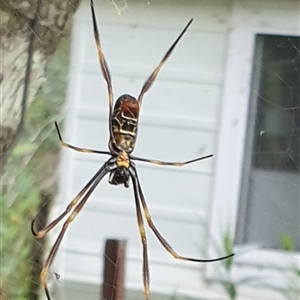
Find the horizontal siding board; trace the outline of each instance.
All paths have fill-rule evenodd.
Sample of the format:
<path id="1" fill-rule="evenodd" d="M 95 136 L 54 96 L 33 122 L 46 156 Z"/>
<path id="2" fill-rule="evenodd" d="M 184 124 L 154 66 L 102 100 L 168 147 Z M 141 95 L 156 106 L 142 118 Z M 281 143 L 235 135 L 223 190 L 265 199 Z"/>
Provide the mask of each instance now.
<path id="1" fill-rule="evenodd" d="M 142 2 L 138 1 L 130 1 L 128 9 L 122 10 L 120 14 L 110 2 L 102 1 L 95 1 L 95 7 L 97 12 L 97 16 L 99 20 L 104 23 L 114 24 L 120 24 L 140 22 L 146 25 L 157 29 L 158 30 L 162 27 L 175 28 L 180 30 L 181 26 L 180 23 L 184 23 L 191 18 L 198 19 L 197 28 L 203 31 L 220 32 L 226 32 L 230 15 L 230 0 L 198 1 L 198 0 L 172 1 L 171 5 L 169 1 L 154 0 L 150 2 Z M 91 21 L 89 3 L 84 3 L 78 12 L 76 18 L 81 21 L 81 25 L 84 21 Z"/>
<path id="2" fill-rule="evenodd" d="M 104 53 L 112 74 L 118 74 L 119 70 L 125 69 L 129 76 L 137 72 L 146 78 L 158 64 L 166 52 L 175 40 L 187 22 L 186 21 L 180 30 L 173 30 L 162 28 L 158 30 L 144 28 L 128 26 L 110 27 L 101 25 L 101 40 Z M 197 75 L 202 73 L 220 76 L 223 71 L 223 50 L 226 40 L 224 34 L 218 33 L 208 33 L 197 30 L 193 30 L 193 22 L 189 29 L 179 43 L 160 73 L 158 78 L 178 77 L 186 80 L 197 81 Z M 99 65 L 95 49 L 95 45 L 92 34 L 85 37 L 84 47 L 84 55 L 78 63 L 86 70 L 88 65 L 88 70 L 95 71 L 99 70 Z M 88 24 L 85 29 L 85 32 L 91 31 L 93 24 Z"/>
<path id="3" fill-rule="evenodd" d="M 169 116 L 175 117 L 178 119 L 194 119 L 198 121 L 203 120 L 213 122 L 218 115 L 221 92 L 220 87 L 216 85 L 193 83 L 179 81 L 174 84 L 174 81 L 166 80 L 160 80 L 159 82 L 155 82 L 149 92 L 145 95 L 141 111 L 141 122 L 143 117 L 148 115 Z M 77 102 L 76 106 L 79 111 L 84 109 L 89 110 L 92 115 L 94 111 L 100 110 L 108 114 L 108 102 L 107 91 L 104 84 L 103 77 L 98 74 L 87 74 L 82 77 L 80 89 L 78 95 L 80 102 Z M 115 99 L 124 94 L 128 94 L 137 97 L 146 79 L 135 79 L 120 77 L 115 77 L 113 80 Z M 99 118 L 103 117 L 100 114 Z"/>
<path id="4" fill-rule="evenodd" d="M 148 126 L 139 127 L 139 134 L 134 155 L 142 157 L 146 157 L 169 161 L 184 161 L 198 157 L 208 155 L 213 153 L 215 138 L 215 134 L 211 132 L 201 132 L 194 130 L 180 128 Z M 107 150 L 107 143 L 108 127 L 107 123 L 100 120 L 95 120 L 79 119 L 73 124 L 74 138 L 63 137 L 66 142 L 82 147 L 101 150 Z M 207 159 L 189 166 L 185 166 L 180 169 L 204 170 L 209 171 L 213 159 Z M 103 157 L 104 160 L 107 156 L 84 153 L 77 154 L 77 156 L 86 158 Z M 71 155 L 76 153 L 68 148 L 63 151 L 68 151 Z"/>
<path id="5" fill-rule="evenodd" d="M 155 290 L 164 294 L 180 294 L 180 290 L 182 286 L 187 287 L 186 291 L 191 291 L 198 287 L 201 279 L 200 277 L 194 275 L 199 274 L 204 265 L 198 265 L 195 273 L 195 268 L 188 268 L 184 266 L 189 264 L 187 262 L 179 264 L 170 265 L 159 262 L 151 261 L 151 268 L 150 272 L 151 280 L 151 286 L 152 290 Z M 100 256 L 84 255 L 74 252 L 68 252 L 67 259 L 67 268 L 64 274 L 62 274 L 65 281 L 100 284 L 99 278 L 101 278 L 101 275 L 103 263 Z M 125 282 L 126 288 L 142 290 L 142 266 L 141 261 L 128 259 L 127 261 Z M 165 271 L 166 268 L 170 268 L 171 272 L 167 274 Z M 99 266 L 99 268 L 95 268 L 95 266 Z M 182 274 L 179 277 L 178 274 Z"/>
<path id="6" fill-rule="evenodd" d="M 73 300 L 94 300 L 96 294 L 99 294 L 99 287 L 88 283 L 84 284 L 80 284 L 66 281 L 59 284 L 64 287 L 65 291 L 64 294 L 66 298 L 69 298 Z M 240 299 L 247 300 L 253 300 L 253 295 L 257 295 L 255 297 L 256 300 L 287 300 L 286 295 L 276 292 L 268 290 L 267 291 L 261 288 L 255 287 L 250 288 L 242 285 L 241 289 L 243 293 L 243 297 Z M 224 293 L 224 288 L 218 284 L 206 283 L 201 286 L 201 292 L 200 296 L 199 293 L 195 294 L 193 299 L 202 300 L 226 300 L 229 298 Z M 192 296 L 190 291 L 185 291 L 181 288 L 177 288 L 172 294 L 176 299 L 185 300 L 191 300 L 191 298 L 187 296 L 183 296 L 186 294 Z M 126 299 L 135 300 L 139 300 L 143 298 L 142 292 L 140 292 L 129 290 L 131 291 L 126 291 Z M 158 297 L 156 293 L 151 293 L 151 299 L 170 300 L 170 295 L 166 295 L 162 296 L 161 293 Z M 140 285 L 138 285 L 134 288 L 140 290 Z M 58 299 L 66 299 L 61 297 Z"/>
<path id="7" fill-rule="evenodd" d="M 210 194 L 211 178 L 210 174 L 196 174 L 193 172 L 175 172 L 160 168 L 146 168 L 141 166 L 138 171 L 144 194 L 150 207 L 156 207 L 156 209 L 167 210 L 176 212 L 180 211 L 192 213 L 197 216 L 210 207 Z M 107 207 L 111 207 L 109 203 L 111 198 L 113 203 L 119 203 L 120 205 L 125 202 L 134 204 L 132 188 L 126 189 L 123 186 L 115 187 L 108 184 L 108 177 L 105 177 L 96 189 L 91 197 L 91 202 L 107 203 Z M 99 168 L 94 162 L 84 161 L 77 161 L 74 167 L 70 180 L 70 187 L 66 197 L 60 198 L 60 202 L 66 205 L 79 191 L 88 181 Z M 132 213 L 136 210 L 132 207 Z M 176 219 L 176 214 L 173 218 Z"/>
<path id="8" fill-rule="evenodd" d="M 175 130 L 182 129 L 201 132 L 216 133 L 218 123 L 214 120 L 191 118 L 187 116 L 178 117 L 170 114 L 163 114 L 163 111 L 155 113 L 141 112 L 139 123 L 139 130 L 145 126 L 149 126 L 151 127 L 158 128 L 158 132 L 161 127 L 172 128 Z M 73 117 L 75 123 L 78 119 L 85 121 L 89 120 L 95 122 L 103 122 L 102 128 L 99 127 L 95 128 L 92 127 L 88 130 L 96 130 L 103 129 L 107 131 L 108 127 L 108 106 L 105 110 L 93 109 L 95 110 L 83 109 L 78 110 Z M 103 136 L 99 136 L 99 138 L 103 139 Z"/>
<path id="9" fill-rule="evenodd" d="M 134 256 L 141 261 L 142 257 L 140 237 L 138 231 L 136 218 L 134 213 L 126 215 L 122 213 L 109 212 L 99 213 L 98 211 L 86 210 L 81 213 L 73 224 L 64 240 L 62 249 L 66 249 L 82 252 L 103 253 L 104 245 L 104 239 L 108 238 L 125 239 L 128 241 L 128 257 Z M 194 257 L 205 257 L 205 242 L 201 237 L 204 232 L 204 228 L 194 223 L 183 223 L 167 220 L 156 219 L 153 213 L 153 219 L 158 229 L 161 233 L 177 252 L 183 255 L 188 255 Z M 149 256 L 154 259 L 162 260 L 165 259 L 169 260 L 169 264 L 175 263 L 174 259 L 170 256 L 157 240 L 152 231 L 146 228 L 149 250 Z M 85 245 L 93 245 L 92 250 Z M 188 267 L 193 267 L 190 263 Z M 170 272 L 166 268 L 166 273 Z"/>

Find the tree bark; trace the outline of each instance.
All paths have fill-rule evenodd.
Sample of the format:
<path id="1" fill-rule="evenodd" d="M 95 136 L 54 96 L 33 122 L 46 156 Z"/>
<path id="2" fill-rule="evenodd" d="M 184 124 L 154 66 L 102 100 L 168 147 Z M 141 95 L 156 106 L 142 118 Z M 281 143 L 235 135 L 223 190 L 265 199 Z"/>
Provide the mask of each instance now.
<path id="1" fill-rule="evenodd" d="M 0 108 L 1 112 L 0 137 L 0 171 L 2 172 L 8 157 L 17 141 L 20 132 L 22 128 L 26 108 L 31 104 L 35 97 L 36 93 L 46 79 L 45 76 L 45 69 L 62 38 L 67 35 L 70 27 L 70 22 L 79 4 L 80 0 L 0 0 L 0 14 L 1 30 L 0 45 L 1 53 L 0 58 L 1 62 L 0 77 Z"/>

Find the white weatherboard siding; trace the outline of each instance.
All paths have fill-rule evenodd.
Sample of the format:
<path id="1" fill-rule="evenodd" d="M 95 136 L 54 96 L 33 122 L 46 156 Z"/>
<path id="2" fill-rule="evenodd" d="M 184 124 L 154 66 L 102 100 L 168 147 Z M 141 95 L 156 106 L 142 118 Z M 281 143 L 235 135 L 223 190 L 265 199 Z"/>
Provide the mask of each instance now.
<path id="1" fill-rule="evenodd" d="M 144 98 L 140 118 L 138 140 L 134 155 L 171 161 L 183 161 L 215 152 L 216 132 L 220 106 L 226 38 L 227 3 L 223 1 L 211 5 L 200 1 L 187 1 L 164 6 L 158 1 L 152 1 L 148 4 L 131 1 L 128 9 L 117 15 L 115 9 L 105 1 L 96 1 L 96 10 L 102 45 L 112 76 L 115 99 L 125 92 L 137 97 L 144 82 L 192 16 L 194 21 L 159 75 L 157 80 Z M 102 280 L 102 257 L 105 238 L 127 239 L 126 288 L 142 290 L 142 250 L 137 225 L 132 188 L 110 186 L 105 178 L 75 221 L 71 225 L 65 237 L 52 270 L 61 275 L 61 282 L 56 287 L 63 286 L 63 282 L 76 282 L 100 284 Z M 207 258 L 206 245 L 214 160 L 210 159 L 180 169 L 136 163 L 144 193 L 155 223 L 165 238 L 180 254 L 194 257 Z M 108 104 L 106 87 L 100 71 L 93 35 L 89 3 L 83 2 L 74 21 L 68 105 L 63 136 L 65 141 L 78 146 L 95 149 L 107 149 L 108 133 Z M 147 229 L 150 261 L 150 287 L 152 292 L 198 296 L 205 289 L 202 279 L 205 264 L 188 263 L 176 261 L 160 245 L 151 231 Z M 62 209 L 90 179 L 108 157 L 86 154 L 82 154 L 66 149 L 63 153 L 61 170 L 62 182 L 55 213 Z"/>

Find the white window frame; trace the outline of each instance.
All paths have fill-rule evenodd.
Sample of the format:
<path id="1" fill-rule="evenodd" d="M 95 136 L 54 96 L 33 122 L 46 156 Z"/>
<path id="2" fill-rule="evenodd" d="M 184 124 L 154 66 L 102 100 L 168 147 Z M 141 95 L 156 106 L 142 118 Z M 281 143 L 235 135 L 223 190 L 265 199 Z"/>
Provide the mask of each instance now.
<path id="1" fill-rule="evenodd" d="M 234 239 L 239 209 L 240 193 L 242 182 L 242 175 L 244 164 L 245 143 L 247 130 L 249 102 L 251 98 L 251 80 L 253 64 L 253 58 L 255 51 L 255 40 L 257 34 L 269 34 L 299 36 L 299 2 L 295 1 L 285 1 L 284 5 L 276 1 L 247 2 L 236 3 L 233 10 L 228 39 L 228 50 L 226 66 L 221 118 L 219 126 L 219 137 L 217 149 L 215 156 L 216 163 L 215 170 L 215 177 L 209 235 L 208 257 L 216 257 L 224 253 L 223 238 L 227 234 Z M 246 247 L 239 247 L 235 246 L 233 250 L 236 254 L 231 272 L 227 272 L 224 265 L 220 270 L 220 265 L 212 264 L 207 264 L 206 275 L 207 280 L 226 281 L 238 284 L 245 280 L 249 281 L 251 285 L 257 285 L 261 287 L 270 287 L 276 289 L 289 289 L 289 277 L 291 268 L 299 266 L 299 253 L 288 253 L 284 251 L 280 251 Z"/>

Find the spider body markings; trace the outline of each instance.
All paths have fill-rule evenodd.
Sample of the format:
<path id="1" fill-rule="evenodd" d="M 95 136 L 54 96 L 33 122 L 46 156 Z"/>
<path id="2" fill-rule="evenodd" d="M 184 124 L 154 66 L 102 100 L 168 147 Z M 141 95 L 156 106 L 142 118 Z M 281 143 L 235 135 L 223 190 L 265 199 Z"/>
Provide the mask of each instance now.
<path id="1" fill-rule="evenodd" d="M 39 231 L 34 231 L 34 219 L 31 227 L 34 238 L 42 238 L 61 221 L 66 217 L 66 219 L 58 236 L 48 255 L 40 275 L 42 285 L 45 291 L 48 300 L 51 300 L 46 278 L 52 262 L 68 227 L 83 207 L 96 187 L 105 176 L 109 174 L 109 183 L 113 185 L 124 185 L 127 189 L 131 180 L 133 187 L 138 227 L 142 244 L 143 254 L 143 282 L 145 299 L 149 300 L 149 268 L 147 242 L 142 211 L 149 227 L 153 232 L 163 247 L 175 258 L 180 260 L 196 262 L 209 262 L 218 261 L 232 257 L 234 254 L 212 259 L 199 259 L 182 256 L 175 251 L 160 233 L 153 222 L 143 193 L 137 171 L 133 161 L 138 161 L 165 166 L 175 166 L 179 167 L 211 157 L 213 155 L 209 155 L 182 162 L 166 162 L 158 160 L 138 157 L 132 155 L 135 145 L 137 136 L 139 113 L 144 95 L 149 89 L 156 78 L 160 70 L 181 38 L 189 27 L 193 20 L 191 19 L 164 56 L 164 57 L 145 82 L 137 99 L 127 94 L 122 95 L 117 99 L 113 109 L 113 94 L 110 73 L 101 47 L 93 1 L 90 1 L 93 24 L 94 35 L 102 74 L 107 85 L 109 108 L 109 131 L 110 135 L 108 145 L 109 151 L 105 151 L 82 148 L 64 142 L 57 123 L 55 125 L 61 146 L 69 148 L 78 152 L 109 155 L 110 157 L 83 188 L 68 205 L 63 213 L 50 223 Z"/>
<path id="2" fill-rule="evenodd" d="M 134 149 L 137 136 L 138 126 L 139 111 L 140 107 L 138 102 L 135 98 L 131 96 L 126 94 L 118 98 L 115 104 L 112 116 L 112 132 L 113 136 L 110 140 L 109 145 L 110 150 L 117 153 L 124 150 L 127 153 L 131 153 Z"/>

